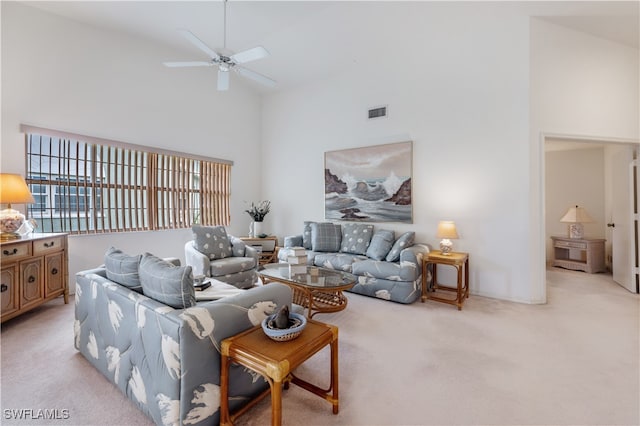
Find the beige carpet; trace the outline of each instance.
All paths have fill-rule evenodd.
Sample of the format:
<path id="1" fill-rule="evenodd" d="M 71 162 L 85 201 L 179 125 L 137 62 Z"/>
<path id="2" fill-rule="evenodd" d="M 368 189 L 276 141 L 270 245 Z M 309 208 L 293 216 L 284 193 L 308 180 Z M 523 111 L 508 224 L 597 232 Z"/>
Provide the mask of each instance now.
<path id="1" fill-rule="evenodd" d="M 592 275 L 555 269 L 547 272 L 549 301 L 548 305 L 524 305 L 471 296 L 461 313 L 451 306 L 433 302 L 402 305 L 349 294 L 349 306 L 344 312 L 315 317 L 340 326 L 340 413 L 332 416 L 329 404 L 295 386 L 284 393 L 282 422 L 286 425 L 488 425 L 555 424 L 580 425 L 597 424 L 638 425 L 640 421 L 640 315 L 640 298 L 619 287 L 605 274 Z M 2 424 L 151 425 L 151 421 L 142 414 L 73 349 L 73 305 L 56 300 L 37 310 L 3 324 L 1 338 L 1 378 Z M 7 409 L 68 409 L 69 418 L 55 421 L 19 421 L 7 418 Z M 328 380 L 328 350 L 324 350 L 301 367 L 298 374 L 324 385 Z M 238 420 L 239 425 L 265 425 L 270 423 L 270 406 L 267 398 Z"/>

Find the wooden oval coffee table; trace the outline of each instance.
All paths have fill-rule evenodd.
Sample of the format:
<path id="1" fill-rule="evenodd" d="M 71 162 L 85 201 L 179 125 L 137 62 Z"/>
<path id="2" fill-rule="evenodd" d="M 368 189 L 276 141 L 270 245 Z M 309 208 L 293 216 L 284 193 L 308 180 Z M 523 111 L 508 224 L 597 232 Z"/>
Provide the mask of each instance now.
<path id="1" fill-rule="evenodd" d="M 319 313 L 328 313 L 340 311 L 346 308 L 348 300 L 342 292 L 354 286 L 356 282 L 356 276 L 349 273 L 321 267 L 307 266 L 304 273 L 292 274 L 288 264 L 284 263 L 265 264 L 258 272 L 265 283 L 276 281 L 290 286 L 293 290 L 293 302 L 308 309 L 307 315 L 309 319 Z"/>

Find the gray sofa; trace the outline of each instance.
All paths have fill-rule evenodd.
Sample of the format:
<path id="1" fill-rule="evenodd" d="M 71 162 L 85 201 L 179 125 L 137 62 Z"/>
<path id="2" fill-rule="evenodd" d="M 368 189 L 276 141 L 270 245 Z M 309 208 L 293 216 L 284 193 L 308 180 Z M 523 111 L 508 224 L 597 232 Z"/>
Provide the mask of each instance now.
<path id="1" fill-rule="evenodd" d="M 174 425 L 210 425 L 219 423 L 220 389 L 220 341 L 260 323 L 263 318 L 285 304 L 291 306 L 292 297 L 290 287 L 275 283 L 247 290 L 237 295 L 210 302 L 189 302 L 189 307 L 178 309 L 141 294 L 130 282 L 131 272 L 122 271 L 123 284 L 110 280 L 105 267 L 79 272 L 76 276 L 75 313 L 74 332 L 76 349 L 94 366 L 157 424 Z M 232 366 L 230 373 L 230 406 L 232 410 L 238 409 L 269 386 L 261 376 L 242 368 Z M 168 274 L 192 279 L 190 267 L 169 267 L 162 265 Z M 145 281 L 141 277 L 143 293 L 147 292 Z M 135 265 L 136 256 L 129 265 Z"/>
<path id="2" fill-rule="evenodd" d="M 350 272 L 357 276 L 357 283 L 349 291 L 355 293 L 406 304 L 415 302 L 421 296 L 422 268 L 422 258 L 429 250 L 428 246 L 414 243 L 415 234 L 407 231 L 396 238 L 395 232 L 384 228 L 374 229 L 373 225 L 357 223 L 304 222 L 303 233 L 285 237 L 283 248 L 278 251 L 279 262 L 286 262 L 291 253 L 287 248 L 302 247 L 306 248 L 307 264 Z"/>

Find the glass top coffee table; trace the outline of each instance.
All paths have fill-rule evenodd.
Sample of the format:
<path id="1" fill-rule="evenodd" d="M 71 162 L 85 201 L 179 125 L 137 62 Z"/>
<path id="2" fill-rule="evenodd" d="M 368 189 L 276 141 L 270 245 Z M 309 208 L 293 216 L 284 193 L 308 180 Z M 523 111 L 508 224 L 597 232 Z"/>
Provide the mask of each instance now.
<path id="1" fill-rule="evenodd" d="M 341 291 L 349 289 L 356 283 L 356 277 L 349 273 L 326 268 L 311 266 L 305 266 L 305 272 L 291 274 L 290 265 L 285 263 L 265 264 L 258 272 L 265 283 L 272 281 L 280 282 L 290 286 L 293 290 L 293 302 L 307 308 L 307 317 L 311 318 L 318 313 L 329 313 L 344 310 L 349 302 Z M 295 265 L 296 270 L 301 265 Z"/>

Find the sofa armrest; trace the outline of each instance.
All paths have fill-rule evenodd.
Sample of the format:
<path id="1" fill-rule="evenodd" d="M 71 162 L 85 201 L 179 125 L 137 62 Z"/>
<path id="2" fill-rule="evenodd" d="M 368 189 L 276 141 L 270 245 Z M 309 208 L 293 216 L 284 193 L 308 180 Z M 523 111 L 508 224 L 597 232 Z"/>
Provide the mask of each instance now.
<path id="1" fill-rule="evenodd" d="M 298 235 L 288 236 L 284 237 L 284 246 L 285 248 L 292 247 L 302 247 L 303 245 L 303 240 L 302 233 Z"/>
<path id="2" fill-rule="evenodd" d="M 181 393 L 183 397 L 180 403 L 183 423 L 199 423 L 195 421 L 185 422 L 185 418 L 197 416 L 201 407 L 197 401 L 204 397 L 212 397 L 211 407 L 215 409 L 213 416 L 205 419 L 207 424 L 219 424 L 219 396 L 220 374 L 220 348 L 222 340 L 260 324 L 264 318 L 286 304 L 291 308 L 292 300 L 292 291 L 287 285 L 276 283 L 255 287 L 237 295 L 202 304 L 180 311 L 179 317 L 185 321 L 180 333 Z M 267 383 L 244 368 L 231 368 L 229 382 L 230 408 L 233 410 L 267 388 Z"/>
<path id="3" fill-rule="evenodd" d="M 234 236 L 229 235 L 229 239 L 232 245 L 232 256 L 237 257 L 249 257 L 254 258 L 256 266 L 259 265 L 259 255 L 257 250 L 253 247 L 247 244 L 239 238 Z"/>
<path id="4" fill-rule="evenodd" d="M 401 275 L 404 279 L 411 280 L 415 280 L 421 277 L 422 271 L 422 262 L 423 258 L 429 251 L 429 247 L 423 244 L 414 244 L 413 246 L 405 248 L 401 251 L 399 260 L 401 268 Z"/>
<path id="5" fill-rule="evenodd" d="M 106 271 L 106 270 L 103 264 L 102 266 L 95 268 L 87 270 L 77 272 L 76 275 L 78 277 L 82 277 L 83 279 L 89 275 L 90 275 L 94 274 L 106 279 L 107 278 Z"/>
<path id="6" fill-rule="evenodd" d="M 245 249 L 245 252 L 244 257 L 249 257 L 254 258 L 256 266 L 256 268 L 259 264 L 259 258 L 260 256 L 257 250 L 253 247 L 247 245 Z"/>
<path id="7" fill-rule="evenodd" d="M 185 245 L 185 262 L 187 266 L 191 266 L 193 275 L 201 275 L 210 276 L 210 259 L 204 254 L 198 251 L 194 246 L 194 241 L 188 241 Z"/>
<path id="8" fill-rule="evenodd" d="M 401 251 L 400 256 L 400 262 L 405 261 L 413 262 L 422 265 L 422 260 L 423 256 L 427 254 L 430 250 L 427 245 L 418 243 L 406 248 Z"/>

